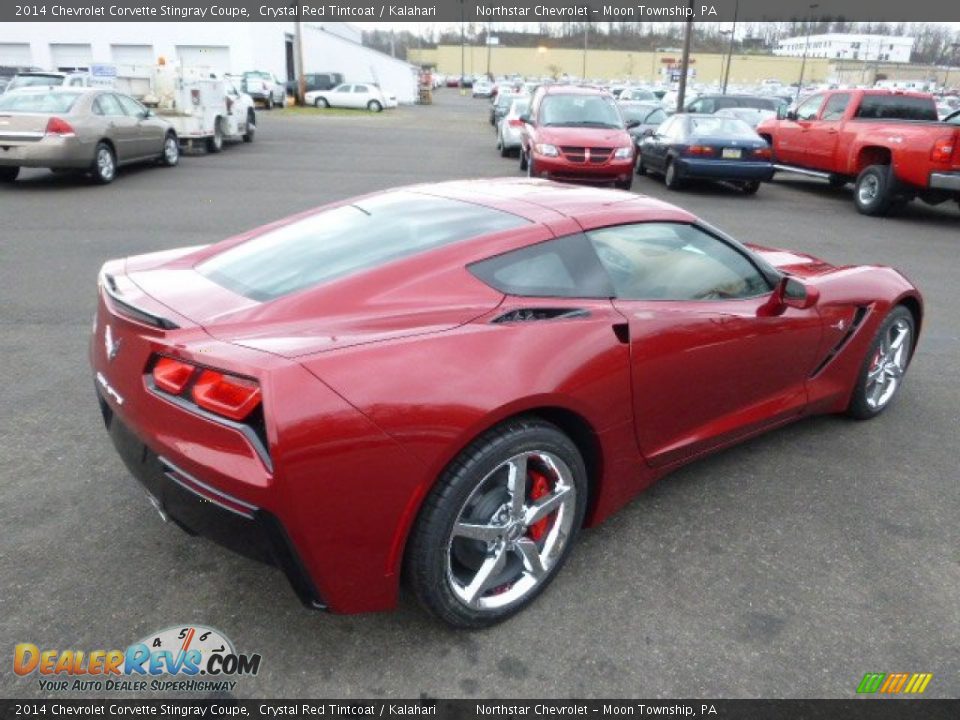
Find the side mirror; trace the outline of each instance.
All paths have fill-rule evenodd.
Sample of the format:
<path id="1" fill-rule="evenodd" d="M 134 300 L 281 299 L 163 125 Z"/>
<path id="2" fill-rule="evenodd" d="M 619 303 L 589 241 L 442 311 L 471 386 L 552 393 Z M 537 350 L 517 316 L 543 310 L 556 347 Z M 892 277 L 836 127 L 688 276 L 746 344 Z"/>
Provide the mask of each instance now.
<path id="1" fill-rule="evenodd" d="M 785 119 L 793 121 L 798 121 L 798 115 L 796 110 L 786 110 L 784 114 Z"/>
<path id="2" fill-rule="evenodd" d="M 154 112 L 150 109 L 145 109 L 145 110 L 141 112 L 141 116 L 143 119 L 147 119 L 154 116 Z"/>
<path id="3" fill-rule="evenodd" d="M 647 128 L 642 131 L 642 137 L 656 137 L 657 133 L 655 128 Z"/>
<path id="4" fill-rule="evenodd" d="M 769 300 L 760 310 L 760 314 L 766 316 L 774 316 L 782 314 L 787 308 L 802 309 L 808 309 L 814 306 L 819 300 L 820 294 L 817 288 L 809 286 L 790 276 L 783 276 L 775 288 Z"/>

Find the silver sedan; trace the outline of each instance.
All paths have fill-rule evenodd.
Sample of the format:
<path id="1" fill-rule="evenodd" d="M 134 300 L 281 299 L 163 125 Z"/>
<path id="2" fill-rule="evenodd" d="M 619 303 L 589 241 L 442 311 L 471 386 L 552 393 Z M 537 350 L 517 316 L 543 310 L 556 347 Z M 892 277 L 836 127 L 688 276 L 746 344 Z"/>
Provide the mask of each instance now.
<path id="1" fill-rule="evenodd" d="M 114 179 L 118 167 L 135 162 L 157 161 L 170 167 L 179 162 L 179 142 L 173 127 L 131 97 L 107 89 L 85 88 L 37 87 L 11 91 L 0 97 L 0 181 L 11 182 L 17 178 L 21 167 L 41 167 L 56 170 L 80 170 L 89 172 L 97 183 L 106 184 Z"/>

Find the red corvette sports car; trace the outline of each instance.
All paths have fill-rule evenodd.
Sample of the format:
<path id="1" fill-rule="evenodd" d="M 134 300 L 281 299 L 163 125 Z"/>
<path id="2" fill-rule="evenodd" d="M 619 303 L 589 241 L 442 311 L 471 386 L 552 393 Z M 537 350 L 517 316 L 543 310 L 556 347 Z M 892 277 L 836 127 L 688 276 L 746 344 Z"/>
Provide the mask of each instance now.
<path id="1" fill-rule="evenodd" d="M 837 267 L 803 254 L 743 245 L 677 207 L 630 193 L 520 179 L 444 183 L 382 192 L 312 210 L 220 243 L 110 261 L 101 270 L 90 357 L 102 414 L 115 447 L 163 516 L 188 530 L 280 567 L 306 605 L 341 612 L 377 611 L 394 606 L 402 576 L 428 611 L 456 627 L 477 627 L 500 621 L 531 602 L 560 570 L 582 526 L 596 524 L 667 472 L 709 452 L 814 413 L 844 413 L 863 419 L 881 414 L 899 391 L 922 324 L 922 298 L 914 286 L 893 269 L 875 266 Z"/>

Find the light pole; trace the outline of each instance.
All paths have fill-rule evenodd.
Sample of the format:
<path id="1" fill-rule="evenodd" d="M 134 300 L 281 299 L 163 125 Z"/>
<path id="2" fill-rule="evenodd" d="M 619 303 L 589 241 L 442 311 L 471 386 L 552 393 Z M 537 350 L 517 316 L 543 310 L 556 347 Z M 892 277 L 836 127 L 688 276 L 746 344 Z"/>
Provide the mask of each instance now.
<path id="1" fill-rule="evenodd" d="M 738 16 L 739 0 L 736 0 L 733 22 L 731 30 L 729 31 L 730 37 L 730 41 L 728 49 L 726 67 L 723 80 L 722 92 L 723 96 L 727 94 L 727 90 L 735 39 L 736 25 Z"/>
<path id="2" fill-rule="evenodd" d="M 797 102 L 802 91 L 803 79 L 805 68 L 805 64 L 807 57 L 811 32 L 811 27 L 812 11 L 820 6 L 818 5 L 820 4 L 814 3 L 808 6 L 806 38 L 802 60 L 799 80 L 795 100 Z"/>
<path id="3" fill-rule="evenodd" d="M 465 29 L 464 0 L 460 0 L 461 10 L 461 68 L 460 89 L 461 95 L 465 95 Z"/>
<path id="4" fill-rule="evenodd" d="M 588 42 L 589 22 L 585 22 L 584 27 L 584 42 L 582 64 L 582 79 L 586 82 L 587 57 L 588 47 Z"/>
<path id="5" fill-rule="evenodd" d="M 686 92 L 687 78 L 689 63 L 689 58 L 693 23 L 692 16 L 693 0 L 689 0 L 688 6 L 690 10 L 685 26 L 684 34 L 683 49 L 681 64 L 681 73 L 679 81 L 676 110 L 679 113 L 683 111 Z"/>
<path id="6" fill-rule="evenodd" d="M 488 76 L 488 80 L 491 75 L 491 57 L 492 51 L 491 32 L 491 28 L 492 24 L 488 22 L 487 27 L 486 39 L 487 47 L 487 65 L 486 72 Z"/>

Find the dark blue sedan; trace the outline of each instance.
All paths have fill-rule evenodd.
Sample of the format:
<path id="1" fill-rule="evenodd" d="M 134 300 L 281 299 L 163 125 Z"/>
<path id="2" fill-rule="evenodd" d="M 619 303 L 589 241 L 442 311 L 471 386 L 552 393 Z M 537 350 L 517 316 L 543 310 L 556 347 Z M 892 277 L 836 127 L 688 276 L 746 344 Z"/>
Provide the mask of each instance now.
<path id="1" fill-rule="evenodd" d="M 662 174 L 669 189 L 679 189 L 687 179 L 702 179 L 734 182 L 747 194 L 756 193 L 762 181 L 769 181 L 774 173 L 771 148 L 749 125 L 740 119 L 714 115 L 678 113 L 667 120 L 654 131 L 643 138 L 638 147 L 637 174 L 644 175 L 649 171 Z"/>

